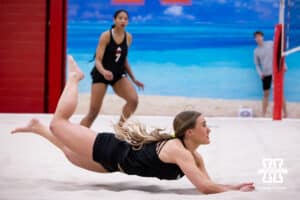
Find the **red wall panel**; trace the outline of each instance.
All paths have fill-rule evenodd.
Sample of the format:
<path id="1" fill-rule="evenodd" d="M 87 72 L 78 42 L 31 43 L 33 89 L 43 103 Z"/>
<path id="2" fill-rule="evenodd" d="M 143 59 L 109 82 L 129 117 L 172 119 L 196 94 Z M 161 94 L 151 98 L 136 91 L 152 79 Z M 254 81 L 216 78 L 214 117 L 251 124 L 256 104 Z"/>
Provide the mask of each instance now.
<path id="1" fill-rule="evenodd" d="M 28 112 L 32 113 L 39 112 L 54 112 L 55 108 L 64 85 L 65 75 L 66 29 L 66 10 L 67 0 L 0 0 L 0 24 L 1 28 L 0 35 L 0 112 Z"/>
<path id="2" fill-rule="evenodd" d="M 18 0 L 0 0 L 0 21 L 1 25 L 0 38 L 0 112 L 44 112 L 45 80 L 45 74 L 46 36 L 47 0 L 28 0 L 24 1 Z"/>

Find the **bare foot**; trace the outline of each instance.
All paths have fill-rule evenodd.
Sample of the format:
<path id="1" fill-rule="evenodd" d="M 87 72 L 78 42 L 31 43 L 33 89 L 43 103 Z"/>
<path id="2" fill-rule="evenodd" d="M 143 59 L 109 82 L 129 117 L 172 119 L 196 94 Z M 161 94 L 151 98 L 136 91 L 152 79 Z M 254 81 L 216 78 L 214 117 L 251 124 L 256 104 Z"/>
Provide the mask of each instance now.
<path id="1" fill-rule="evenodd" d="M 31 120 L 27 125 L 23 127 L 19 127 L 11 131 L 12 134 L 23 132 L 34 132 L 36 127 L 41 124 L 40 123 L 37 119 L 31 119 Z"/>
<path id="2" fill-rule="evenodd" d="M 84 77 L 84 73 L 81 71 L 76 62 L 71 55 L 68 55 L 67 60 L 68 58 L 68 72 L 70 76 L 77 76 L 75 77 L 79 79 L 77 80 L 82 80 Z"/>

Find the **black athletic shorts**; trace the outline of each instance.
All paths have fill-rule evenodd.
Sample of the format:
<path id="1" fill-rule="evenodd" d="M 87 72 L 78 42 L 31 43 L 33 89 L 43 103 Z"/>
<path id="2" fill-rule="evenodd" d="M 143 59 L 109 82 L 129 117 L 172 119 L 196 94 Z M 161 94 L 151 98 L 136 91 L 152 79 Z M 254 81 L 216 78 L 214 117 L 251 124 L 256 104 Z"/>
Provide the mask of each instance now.
<path id="1" fill-rule="evenodd" d="M 264 92 L 266 90 L 270 90 L 272 82 L 272 75 L 268 75 L 270 76 L 265 76 L 262 80 L 263 88 Z"/>
<path id="2" fill-rule="evenodd" d="M 108 172 L 122 171 L 122 170 L 121 166 L 127 156 L 128 152 L 129 152 L 130 148 L 129 144 L 123 141 L 121 141 L 115 138 L 114 134 L 110 133 L 99 133 L 96 138 L 94 143 L 93 150 L 93 159 L 94 161 L 100 163 Z"/>
<path id="3" fill-rule="evenodd" d="M 112 86 L 118 81 L 122 78 L 127 76 L 126 72 L 113 73 L 113 80 L 106 80 L 102 74 L 100 73 L 99 72 L 96 68 L 95 66 L 91 72 L 92 82 L 93 84 L 98 83 L 103 83 L 107 85 L 112 85 Z"/>

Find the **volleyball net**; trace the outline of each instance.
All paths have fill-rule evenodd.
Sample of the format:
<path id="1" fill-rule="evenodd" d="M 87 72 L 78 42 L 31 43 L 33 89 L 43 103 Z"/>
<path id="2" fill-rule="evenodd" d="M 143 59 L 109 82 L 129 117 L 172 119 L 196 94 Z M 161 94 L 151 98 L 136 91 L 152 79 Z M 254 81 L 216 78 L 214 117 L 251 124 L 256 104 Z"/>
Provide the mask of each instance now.
<path id="1" fill-rule="evenodd" d="M 300 51 L 300 0 L 286 0 L 284 1 L 283 2 L 283 8 L 281 8 L 281 9 L 283 13 L 281 14 L 283 19 L 280 20 L 284 26 L 284 34 L 282 35 L 283 39 L 284 42 L 285 40 L 285 46 L 283 46 L 283 55 L 286 56 L 290 54 L 295 52 Z"/>

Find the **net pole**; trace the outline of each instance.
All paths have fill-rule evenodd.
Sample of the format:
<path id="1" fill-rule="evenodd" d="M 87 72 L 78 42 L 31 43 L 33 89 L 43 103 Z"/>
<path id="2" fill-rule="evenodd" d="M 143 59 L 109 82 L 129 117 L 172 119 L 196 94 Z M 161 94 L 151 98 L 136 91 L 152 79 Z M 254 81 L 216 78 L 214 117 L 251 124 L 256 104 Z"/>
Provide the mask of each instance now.
<path id="1" fill-rule="evenodd" d="M 273 116 L 273 120 L 282 120 L 282 116 L 283 94 L 283 90 L 284 65 L 285 63 L 283 54 L 284 48 L 284 16 L 285 0 L 280 0 L 279 15 L 279 24 L 277 24 L 275 28 L 274 39 L 273 60 L 273 65 L 274 87 L 273 86 L 274 93 L 274 99 Z"/>
<path id="2" fill-rule="evenodd" d="M 283 89 L 283 77 L 284 71 L 283 73 L 284 67 L 283 68 L 284 62 L 284 57 L 281 56 L 281 44 L 282 28 L 282 24 L 278 24 L 275 28 L 274 42 L 273 53 L 273 70 L 274 84 L 273 91 L 274 89 L 273 96 L 274 100 L 273 113 L 273 120 L 281 120 L 282 118 L 282 114 L 281 109 L 282 111 Z"/>

